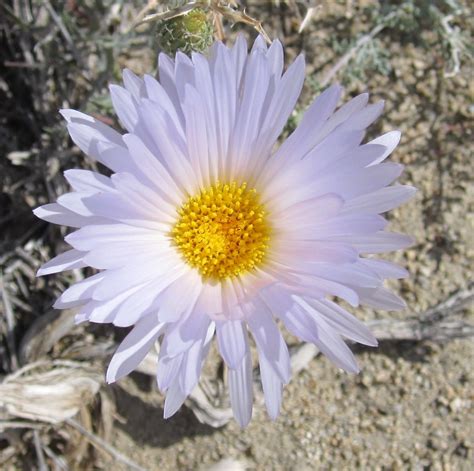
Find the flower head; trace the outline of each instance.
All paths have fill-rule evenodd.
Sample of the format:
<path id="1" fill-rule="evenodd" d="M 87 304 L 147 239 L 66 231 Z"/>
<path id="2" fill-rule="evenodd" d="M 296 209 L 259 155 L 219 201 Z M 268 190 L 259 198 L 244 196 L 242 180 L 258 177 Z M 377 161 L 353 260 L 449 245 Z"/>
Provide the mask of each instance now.
<path id="1" fill-rule="evenodd" d="M 39 218 L 78 229 L 65 237 L 72 249 L 52 259 L 39 270 L 40 275 L 89 266 L 101 271 L 65 290 L 54 307 L 77 309 L 77 321 L 108 323 L 123 327 L 134 326 L 112 358 L 106 377 L 110 383 L 134 370 L 158 338 L 161 342 L 157 378 L 159 389 L 166 393 L 165 416 L 173 415 L 195 386 L 215 332 L 219 350 L 227 366 L 230 397 L 236 420 L 245 427 L 252 415 L 252 367 L 249 332 L 255 341 L 267 410 L 273 419 L 279 414 L 282 388 L 291 378 L 288 349 L 277 325 L 277 319 L 299 339 L 313 343 L 339 367 L 357 373 L 357 363 L 342 337 L 373 347 L 378 343 L 362 323 L 329 298 L 336 296 L 355 306 L 362 304 L 385 309 L 403 309 L 403 301 L 383 287 L 384 279 L 406 277 L 405 270 L 389 262 L 366 256 L 408 246 L 410 238 L 384 230 L 387 222 L 380 214 L 405 202 L 415 191 L 410 186 L 391 185 L 402 172 L 402 165 L 383 162 L 399 142 L 400 134 L 394 131 L 361 145 L 367 127 L 382 113 L 383 103 L 368 104 L 368 94 L 357 96 L 335 111 L 342 89 L 337 85 L 328 88 L 309 107 L 296 130 L 275 151 L 274 146 L 299 96 L 304 78 L 304 59 L 300 55 L 283 74 L 283 48 L 278 40 L 268 48 L 259 37 L 248 54 L 246 41 L 240 36 L 231 49 L 217 42 L 208 57 L 196 53 L 190 58 L 179 52 L 174 60 L 163 54 L 159 58 L 159 80 L 147 75 L 142 79 L 125 69 L 124 88 L 112 84 L 110 91 L 114 108 L 127 133 L 122 135 L 94 118 L 73 110 L 62 110 L 72 140 L 88 155 L 111 169 L 112 177 L 85 170 L 69 170 L 64 173 L 73 191 L 34 211 Z"/>

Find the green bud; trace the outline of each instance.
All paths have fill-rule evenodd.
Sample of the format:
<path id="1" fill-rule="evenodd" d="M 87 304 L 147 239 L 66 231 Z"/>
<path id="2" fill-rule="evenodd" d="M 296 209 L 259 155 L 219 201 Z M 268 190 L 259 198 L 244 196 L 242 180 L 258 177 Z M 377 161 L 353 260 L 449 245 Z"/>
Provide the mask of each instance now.
<path id="1" fill-rule="evenodd" d="M 207 14 L 203 9 L 194 9 L 188 13 L 159 23 L 157 32 L 158 44 L 161 49 L 168 54 L 173 55 L 179 50 L 189 55 L 192 51 L 201 52 L 207 50 L 213 41 L 213 37 L 214 27 Z"/>

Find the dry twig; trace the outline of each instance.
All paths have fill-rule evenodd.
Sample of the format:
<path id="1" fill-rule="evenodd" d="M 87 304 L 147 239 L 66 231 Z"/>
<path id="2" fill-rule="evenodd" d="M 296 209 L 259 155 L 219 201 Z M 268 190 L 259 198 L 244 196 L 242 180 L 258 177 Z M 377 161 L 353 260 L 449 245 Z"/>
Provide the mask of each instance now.
<path id="1" fill-rule="evenodd" d="M 41 430 L 44 426 L 43 424 L 36 422 L 21 420 L 0 420 L 0 432 L 10 429 L 36 429 Z"/>
<path id="2" fill-rule="evenodd" d="M 56 24 L 65 40 L 70 48 L 75 60 L 78 65 L 82 65 L 81 62 L 81 57 L 67 28 L 61 18 L 56 12 L 51 4 L 50 0 L 43 0 L 45 6 L 52 19 Z"/>
<path id="3" fill-rule="evenodd" d="M 57 455 L 47 446 L 43 444 L 43 449 L 45 453 L 52 461 L 57 468 L 63 471 L 69 471 L 69 467 L 66 462 L 63 458 Z"/>
<path id="4" fill-rule="evenodd" d="M 56 424 L 76 415 L 80 409 L 93 400 L 103 381 L 101 375 L 90 367 L 80 363 L 55 360 L 39 362 L 28 365 L 6 377 L 0 385 L 0 417 L 8 420 L 12 418 L 19 418 L 47 423 Z"/>
<path id="5" fill-rule="evenodd" d="M 16 348 L 16 344 L 14 335 L 15 323 L 15 318 L 7 289 L 5 285 L 3 276 L 0 271 L 0 290 L 2 298 L 7 324 L 7 334 L 6 332 L 7 344 L 10 352 L 11 362 L 11 367 L 14 372 L 18 367 L 18 361 Z"/>
<path id="6" fill-rule="evenodd" d="M 145 471 L 145 469 L 140 466 L 130 459 L 121 453 L 115 448 L 104 440 L 98 436 L 89 431 L 85 428 L 79 423 L 70 417 L 69 419 L 65 420 L 67 424 L 71 426 L 77 430 L 95 447 L 100 451 L 105 452 L 117 461 L 125 465 L 130 469 L 138 471 Z"/>
<path id="7" fill-rule="evenodd" d="M 455 76 L 459 73 L 460 69 L 460 58 L 461 52 L 465 47 L 463 43 L 459 38 L 457 31 L 449 23 L 454 19 L 454 15 L 448 15 L 442 17 L 440 21 L 441 25 L 445 32 L 447 40 L 449 44 L 453 66 L 451 70 L 444 73 L 445 78 L 451 78 Z"/>
<path id="8" fill-rule="evenodd" d="M 156 6 L 155 2 L 152 2 L 145 8 L 146 14 L 140 13 L 137 18 L 132 25 L 131 28 L 132 29 L 139 25 L 152 22 L 169 20 L 185 14 L 201 5 L 202 2 L 191 2 L 173 9 L 162 12 L 159 12 L 147 15 L 148 11 L 155 8 Z"/>
<path id="9" fill-rule="evenodd" d="M 375 38 L 388 24 L 398 13 L 395 11 L 386 16 L 383 22 L 377 25 L 368 33 L 359 38 L 353 46 L 334 64 L 329 71 L 324 74 L 320 82 L 322 88 L 324 88 L 328 83 L 332 81 L 339 71 L 347 66 L 348 64 L 355 56 L 360 49 Z"/>
<path id="10" fill-rule="evenodd" d="M 301 34 L 311 21 L 314 17 L 319 9 L 321 9 L 321 5 L 320 5 L 313 7 L 309 7 L 306 12 L 305 16 L 302 21 L 299 27 L 298 32 L 300 34 Z"/>
<path id="11" fill-rule="evenodd" d="M 40 436 L 38 430 L 33 430 L 33 441 L 37 458 L 38 462 L 38 471 L 48 471 L 48 467 L 46 463 L 44 455 Z"/>

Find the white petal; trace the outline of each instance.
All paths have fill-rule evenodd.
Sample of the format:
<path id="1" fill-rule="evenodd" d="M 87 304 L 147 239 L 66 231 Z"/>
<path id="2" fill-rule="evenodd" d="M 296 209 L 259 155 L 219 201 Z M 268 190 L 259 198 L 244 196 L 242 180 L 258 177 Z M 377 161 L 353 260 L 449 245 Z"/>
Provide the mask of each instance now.
<path id="1" fill-rule="evenodd" d="M 216 114 L 215 118 L 217 127 L 216 134 L 218 141 L 220 160 L 219 170 L 224 171 L 224 160 L 227 155 L 230 138 L 236 117 L 237 97 L 238 90 L 236 80 L 236 71 L 233 65 L 230 53 L 225 46 L 217 42 L 217 56 L 213 74 L 213 78 L 215 102 Z"/>
<path id="2" fill-rule="evenodd" d="M 267 61 L 263 52 L 257 50 L 249 58 L 245 72 L 242 95 L 239 104 L 237 118 L 229 149 L 230 153 L 229 166 L 229 173 L 232 178 L 246 170 L 251 155 L 253 155 L 253 144 L 258 135 L 260 122 L 264 108 L 263 108 L 270 78 L 270 74 Z"/>
<path id="3" fill-rule="evenodd" d="M 145 288 L 146 282 L 128 289 L 124 289 L 120 294 L 115 297 L 105 301 L 98 301 L 92 300 L 80 307 L 80 311 L 79 314 L 83 315 L 88 321 L 99 323 L 113 323 L 116 315 L 117 310 L 121 305 L 126 300 L 135 293 Z"/>
<path id="4" fill-rule="evenodd" d="M 378 215 L 343 215 L 335 217 L 331 220 L 324 223 L 321 222 L 311 227 L 321 238 L 330 238 L 341 235 L 346 235 L 350 234 L 354 235 L 371 233 L 383 230 L 387 225 L 387 220 Z"/>
<path id="5" fill-rule="evenodd" d="M 138 242 L 136 241 L 156 243 L 159 246 L 163 240 L 163 236 L 155 231 L 119 223 L 111 223 L 107 224 L 86 226 L 66 236 L 65 240 L 76 249 L 86 251 L 106 245 L 113 242 Z"/>
<path id="6" fill-rule="evenodd" d="M 108 271 L 106 277 L 94 292 L 93 298 L 97 300 L 106 300 L 112 298 L 117 295 L 123 290 L 155 279 L 159 276 L 173 271 L 177 264 L 174 257 L 163 258 L 161 257 L 150 257 L 147 259 L 142 259 L 129 264 L 117 269 Z"/>
<path id="7" fill-rule="evenodd" d="M 85 121 L 91 123 L 95 123 L 97 120 L 91 116 L 85 114 L 79 111 L 72 109 L 60 109 L 59 112 L 63 117 L 66 121 L 68 123 L 72 122 L 73 118 L 75 120 L 80 120 Z"/>
<path id="8" fill-rule="evenodd" d="M 285 240 L 321 240 L 328 239 L 339 236 L 344 236 L 370 234 L 383 230 L 387 226 L 387 221 L 381 216 L 372 214 L 368 215 L 365 214 L 361 215 L 350 215 L 340 216 L 324 221 L 317 221 L 317 222 L 290 226 L 284 230 Z"/>
<path id="9" fill-rule="evenodd" d="M 191 346 L 184 355 L 183 362 L 180 368 L 180 372 L 178 379 L 180 387 L 185 395 L 189 395 L 193 390 L 199 379 L 203 362 L 203 344 L 204 338 Z"/>
<path id="10" fill-rule="evenodd" d="M 357 171 L 369 165 L 373 160 L 378 158 L 384 154 L 386 148 L 384 146 L 375 144 L 366 144 L 359 147 L 355 146 L 350 150 L 341 155 L 320 172 L 323 174 L 336 174 L 345 172 L 350 173 Z"/>
<path id="11" fill-rule="evenodd" d="M 140 320 L 122 342 L 112 358 L 107 371 L 106 380 L 109 383 L 114 382 L 133 371 L 145 357 L 151 347 L 162 331 L 164 324 L 160 323 L 154 313 Z"/>
<path id="12" fill-rule="evenodd" d="M 209 284 L 211 283 L 204 283 L 202 291 L 195 308 L 197 312 L 205 313 L 210 316 L 222 313 L 224 310 L 222 287 L 222 283 Z"/>
<path id="13" fill-rule="evenodd" d="M 281 382 L 288 383 L 291 375 L 289 354 L 287 346 L 271 314 L 262 302 L 257 306 L 257 310 L 247 320 L 259 351 L 259 357 L 264 357 L 267 361 L 269 366 L 273 368 L 279 377 Z"/>
<path id="14" fill-rule="evenodd" d="M 275 159 L 281 157 L 296 159 L 301 159 L 319 142 L 320 136 L 319 131 L 334 110 L 340 97 L 342 90 L 340 86 L 336 84 L 328 88 L 320 95 L 316 99 L 306 112 L 297 128 L 281 146 L 275 155 Z"/>
<path id="15" fill-rule="evenodd" d="M 364 290 L 364 292 L 360 294 L 360 300 L 362 304 L 368 305 L 375 308 L 393 311 L 398 311 L 406 309 L 406 304 L 404 300 L 387 289 L 385 288 L 380 288 L 375 290 Z"/>
<path id="16" fill-rule="evenodd" d="M 122 124 L 129 132 L 133 132 L 137 126 L 138 122 L 138 114 L 134 99 L 131 93 L 124 88 L 117 85 L 110 85 L 109 88 L 111 98 L 114 109 Z"/>
<path id="17" fill-rule="evenodd" d="M 403 170 L 403 165 L 391 163 L 383 163 L 378 165 L 344 173 L 332 173 L 324 176 L 315 183 L 315 196 L 332 192 L 338 187 L 338 193 L 346 200 L 380 189 L 392 183 L 395 179 L 399 177 Z"/>
<path id="18" fill-rule="evenodd" d="M 413 197 L 417 190 L 413 187 L 404 185 L 395 185 L 376 190 L 376 191 L 361 195 L 345 202 L 342 212 L 346 214 L 363 213 L 382 213 L 397 207 L 408 200 Z"/>
<path id="19" fill-rule="evenodd" d="M 74 317 L 74 321 L 77 326 L 79 324 L 85 322 L 88 320 L 87 315 L 78 313 Z"/>
<path id="20" fill-rule="evenodd" d="M 360 262 L 361 263 L 373 270 L 383 278 L 393 278 L 395 279 L 406 278 L 410 275 L 407 270 L 391 262 L 388 262 L 384 260 L 374 259 L 361 259 Z"/>
<path id="21" fill-rule="evenodd" d="M 266 198 L 275 199 L 284 192 L 286 197 L 290 194 L 289 201 L 293 200 L 292 194 L 300 195 L 303 193 L 302 188 L 320 188 L 323 184 L 328 193 L 337 192 L 341 194 L 343 187 L 338 178 L 344 179 L 345 176 L 360 172 L 372 161 L 382 154 L 386 150 L 384 146 L 371 144 L 357 147 L 362 137 L 361 131 L 343 131 L 339 133 L 335 132 L 319 145 L 302 161 L 293 162 L 280 169 L 279 174 L 270 179 L 270 175 L 265 176 L 266 187 L 265 192 Z M 322 146 L 323 157 L 319 158 L 320 146 Z M 325 146 L 330 146 L 331 150 Z M 323 193 L 318 191 L 318 195 Z"/>
<path id="22" fill-rule="evenodd" d="M 359 343 L 370 346 L 377 346 L 378 342 L 365 325 L 345 310 L 336 304 L 328 300 L 308 300 L 308 303 L 316 310 L 316 315 L 323 316 L 327 323 L 339 333 L 347 338 Z"/>
<path id="23" fill-rule="evenodd" d="M 353 354 L 342 339 L 340 337 L 326 321 L 320 317 L 316 320 L 312 317 L 314 323 L 312 328 L 316 330 L 313 332 L 315 345 L 320 349 L 322 353 L 326 356 L 337 366 L 351 373 L 359 373 L 359 368 Z M 304 312 L 307 316 L 311 316 L 312 307 L 300 298 L 296 298 L 301 309 L 300 314 Z"/>
<path id="24" fill-rule="evenodd" d="M 71 211 L 56 203 L 44 205 L 33 210 L 33 213 L 39 218 L 54 224 L 65 225 L 76 228 L 79 228 L 89 224 L 99 224 L 105 222 L 102 218 L 85 216 L 79 215 Z"/>
<path id="25" fill-rule="evenodd" d="M 177 51 L 175 58 L 175 68 L 174 73 L 176 89 L 181 103 L 183 102 L 184 98 L 184 91 L 187 84 L 195 85 L 195 71 L 193 63 L 187 55 L 180 51 Z"/>
<path id="26" fill-rule="evenodd" d="M 102 193 L 89 196 L 81 200 L 86 208 L 99 218 L 110 218 L 110 223 L 122 223 L 139 228 L 154 230 L 160 235 L 170 230 L 171 217 L 160 209 L 154 209 L 156 205 L 151 204 L 149 199 L 144 198 L 141 194 L 129 189 L 116 194 L 106 193 Z M 127 174 L 114 174 L 122 176 Z M 166 204 L 162 205 L 166 208 Z"/>
<path id="27" fill-rule="evenodd" d="M 122 136 L 110 127 L 92 117 L 86 115 L 72 110 L 60 110 L 61 114 L 68 120 L 68 128 L 71 138 L 78 147 L 85 153 L 96 160 L 101 161 L 100 154 L 99 144 L 102 143 L 112 147 L 117 146 L 123 146 Z"/>
<path id="28" fill-rule="evenodd" d="M 159 104 L 167 111 L 170 118 L 172 119 L 175 126 L 178 130 L 182 128 L 182 122 L 177 110 L 176 110 L 175 106 L 162 85 L 156 79 L 149 75 L 144 75 L 144 81 L 146 88 L 147 93 L 149 98 Z"/>
<path id="29" fill-rule="evenodd" d="M 241 428 L 245 428 L 251 420 L 253 404 L 253 390 L 252 369 L 251 356 L 249 351 L 236 369 L 229 369 L 228 373 L 229 391 L 232 409 L 235 417 Z"/>
<path id="30" fill-rule="evenodd" d="M 200 107 L 201 120 L 203 121 L 200 127 L 205 129 L 205 135 L 203 132 L 201 146 L 206 142 L 208 149 L 207 166 L 205 162 L 203 172 L 207 167 L 209 174 L 209 178 L 213 181 L 219 178 L 219 160 L 225 158 L 220 153 L 219 145 L 218 126 L 216 116 L 216 109 L 214 92 L 210 67 L 208 62 L 203 55 L 196 53 L 192 55 L 195 66 L 195 93 L 199 94 L 200 100 L 193 96 L 191 92 L 192 86 L 185 86 L 185 101 L 191 98 L 191 102 Z"/>
<path id="31" fill-rule="evenodd" d="M 386 159 L 393 151 L 400 142 L 401 135 L 400 131 L 391 131 L 369 142 L 369 144 L 378 144 L 382 145 L 386 147 L 386 151 L 379 157 L 369 165 L 374 165 L 379 163 Z"/>
<path id="32" fill-rule="evenodd" d="M 304 80 L 305 61 L 303 55 L 299 55 L 291 65 L 278 83 L 274 94 L 267 110 L 266 110 L 264 119 L 260 127 L 260 134 L 256 143 L 256 155 L 270 151 L 278 136 L 282 131 L 284 126 L 293 110 L 302 88 Z"/>
<path id="33" fill-rule="evenodd" d="M 159 299 L 160 306 L 159 319 L 165 322 L 173 322 L 179 320 L 182 316 L 187 317 L 191 309 L 193 309 L 202 290 L 202 282 L 201 278 L 195 270 L 191 270 L 186 266 L 184 270 L 180 270 L 181 276 L 171 283 L 169 287 L 164 290 Z"/>
<path id="34" fill-rule="evenodd" d="M 413 239 L 407 235 L 390 232 L 379 232 L 375 234 L 350 236 L 343 236 L 337 237 L 338 240 L 350 243 L 358 250 L 362 253 L 380 253 L 397 250 L 408 247 L 414 243 Z"/>
<path id="35" fill-rule="evenodd" d="M 124 140 L 132 157 L 139 165 L 141 174 L 150 181 L 153 188 L 161 192 L 160 194 L 167 196 L 170 201 L 178 205 L 183 197 L 183 192 L 174 179 L 155 155 L 153 155 L 140 138 L 132 134 L 124 135 Z"/>
<path id="36" fill-rule="evenodd" d="M 346 103 L 337 110 L 327 121 L 322 128 L 319 133 L 319 138 L 322 139 L 338 128 L 342 124 L 350 120 L 353 115 L 364 108 L 367 104 L 369 96 L 366 92 L 355 97 Z"/>
<path id="37" fill-rule="evenodd" d="M 282 320 L 287 330 L 291 333 L 305 342 L 316 343 L 318 339 L 317 336 L 317 326 L 315 320 L 309 315 L 307 311 L 303 309 L 292 300 L 292 298 L 288 297 L 291 301 L 292 305 L 290 308 L 283 308 L 281 307 L 273 312 Z M 265 298 L 266 302 L 270 301 L 266 298 Z M 271 304 L 269 304 L 270 308 Z"/>
<path id="38" fill-rule="evenodd" d="M 309 152 L 304 158 L 310 160 L 313 172 L 318 172 L 337 160 L 342 155 L 344 155 L 358 147 L 363 138 L 365 132 L 358 130 L 337 130 L 331 133 Z"/>
<path id="39" fill-rule="evenodd" d="M 123 77 L 124 86 L 131 94 L 137 100 L 142 97 L 147 97 L 146 91 L 143 80 L 138 77 L 129 69 L 125 68 L 122 73 Z"/>
<path id="40" fill-rule="evenodd" d="M 89 251 L 84 258 L 84 262 L 91 267 L 99 269 L 113 269 L 120 268 L 130 263 L 131 261 L 139 259 L 146 259 L 151 256 L 154 257 L 166 257 L 170 250 L 164 243 L 159 246 L 155 243 L 130 240 L 131 241 L 111 242 L 97 247 Z M 104 250 L 104 245 L 107 247 Z"/>
<path id="41" fill-rule="evenodd" d="M 279 414 L 282 397 L 282 383 L 279 377 L 263 355 L 259 355 L 260 373 L 266 407 L 269 415 L 272 420 L 275 420 Z"/>
<path id="42" fill-rule="evenodd" d="M 121 303 L 115 311 L 115 316 L 113 320 L 114 325 L 121 327 L 125 327 L 133 324 L 139 319 L 149 312 L 158 312 L 158 318 L 162 323 L 163 321 L 159 314 L 159 310 L 161 306 L 161 297 L 163 290 L 181 276 L 184 270 L 179 268 L 168 271 L 168 276 L 159 276 L 139 290 L 131 295 Z"/>
<path id="43" fill-rule="evenodd" d="M 269 256 L 273 260 L 286 265 L 295 269 L 306 267 L 310 269 L 314 263 L 320 263 L 325 262 L 337 264 L 346 263 L 352 263 L 356 261 L 358 257 L 358 252 L 351 246 L 351 242 L 344 243 L 332 241 L 292 240 L 286 240 L 282 238 L 281 245 L 269 250 Z"/>
<path id="44" fill-rule="evenodd" d="M 339 297 L 349 303 L 351 306 L 356 307 L 359 305 L 359 300 L 358 291 L 346 285 L 319 277 L 312 275 L 305 278 L 305 286 L 310 289 L 306 291 L 308 296 L 311 296 L 311 288 L 313 285 L 319 290 L 325 291 L 328 294 Z"/>
<path id="45" fill-rule="evenodd" d="M 211 168 L 210 157 L 210 147 L 208 144 L 208 134 L 212 133 L 212 129 L 208 129 L 212 124 L 207 119 L 203 119 L 202 111 L 204 106 L 202 98 L 194 88 L 187 86 L 185 94 L 185 103 L 183 106 L 183 111 L 186 123 L 186 138 L 188 155 L 195 172 L 200 185 L 207 186 L 211 184 L 212 176 L 216 170 Z"/>
<path id="46" fill-rule="evenodd" d="M 110 145 L 99 142 L 97 146 L 100 158 L 99 161 L 115 172 L 128 172 L 135 175 L 141 175 L 141 171 L 139 169 L 140 162 L 132 158 L 129 151 L 126 147 L 121 147 L 125 145 L 122 141 L 121 146 L 114 145 Z"/>
<path id="47" fill-rule="evenodd" d="M 174 63 L 173 59 L 161 52 L 158 57 L 159 71 L 159 80 L 161 84 L 165 90 L 170 99 L 173 103 L 178 113 L 182 112 L 181 111 L 180 104 L 175 84 Z"/>
<path id="48" fill-rule="evenodd" d="M 314 343 L 321 351 L 325 355 L 338 366 L 349 372 L 358 372 L 358 368 L 353 355 L 349 348 L 333 330 L 323 318 L 317 318 L 314 314 L 314 309 L 306 302 L 302 298 L 283 293 L 278 293 L 282 295 L 278 297 L 272 296 L 264 296 L 264 300 L 277 316 L 281 318 L 287 329 L 294 335 L 307 342 Z"/>
<path id="49" fill-rule="evenodd" d="M 355 263 L 334 265 L 335 264 L 325 263 L 316 264 L 312 269 L 312 273 L 322 278 L 334 281 L 351 286 L 360 287 L 376 288 L 382 285 L 383 280 L 376 272 L 365 265 L 360 260 Z"/>
<path id="50" fill-rule="evenodd" d="M 164 417 L 167 418 L 174 414 L 183 403 L 188 394 L 191 392 L 198 380 L 204 361 L 209 349 L 209 344 L 214 332 L 214 325 L 210 324 L 205 337 L 195 344 L 183 357 L 182 364 L 179 366 L 178 375 L 173 381 L 166 395 Z"/>
<path id="51" fill-rule="evenodd" d="M 176 378 L 167 391 L 164 408 L 164 418 L 167 419 L 176 413 L 181 406 L 184 402 L 187 396 L 182 389 L 177 378 Z"/>
<path id="52" fill-rule="evenodd" d="M 284 62 L 284 53 L 282 43 L 277 39 L 272 42 L 272 43 L 268 49 L 267 56 L 268 61 L 271 68 L 272 74 L 275 79 L 279 79 L 282 74 Z"/>
<path id="53" fill-rule="evenodd" d="M 37 276 L 41 276 L 59 272 L 67 270 L 71 270 L 77 268 L 82 268 L 87 265 L 82 261 L 85 254 L 86 253 L 73 249 L 60 254 L 47 262 L 37 271 Z"/>
<path id="54" fill-rule="evenodd" d="M 78 192 L 72 192 L 70 193 L 66 193 L 58 197 L 57 201 L 60 205 L 69 210 L 79 215 L 87 217 L 91 217 L 96 216 L 86 204 L 84 200 L 95 194 L 95 192 L 80 193 Z"/>
<path id="55" fill-rule="evenodd" d="M 221 281 L 222 302 L 223 306 L 222 317 L 225 321 L 230 320 L 235 320 L 239 321 L 245 318 L 245 314 L 241 306 L 245 303 L 252 297 L 251 291 L 247 289 L 246 284 L 241 278 L 229 279 Z"/>
<path id="56" fill-rule="evenodd" d="M 158 387 L 163 394 L 167 390 L 170 385 L 175 379 L 179 373 L 181 365 L 184 355 L 183 353 L 174 357 L 169 357 L 163 354 L 163 350 L 160 350 L 160 354 L 158 362 L 157 375 L 157 381 Z"/>
<path id="57" fill-rule="evenodd" d="M 344 202 L 341 197 L 335 194 L 328 194 L 296 203 L 288 207 L 283 207 L 285 199 L 283 195 L 272 205 L 272 215 L 277 219 L 276 223 L 276 227 L 283 226 L 288 226 L 303 225 L 306 223 L 312 223 L 334 217 L 339 213 L 344 204 Z"/>
<path id="58" fill-rule="evenodd" d="M 258 50 L 265 52 L 267 51 L 267 44 L 264 38 L 260 33 L 255 40 L 254 42 L 251 50 L 251 54 Z"/>
<path id="59" fill-rule="evenodd" d="M 64 309 L 80 305 L 86 302 L 90 299 L 95 288 L 103 279 L 106 273 L 98 273 L 72 285 L 64 291 L 55 303 L 53 307 L 59 309 Z"/>
<path id="60" fill-rule="evenodd" d="M 143 184 L 139 179 L 132 175 L 127 173 L 113 174 L 111 178 L 116 190 L 135 207 L 141 207 L 149 212 L 149 218 L 151 221 L 164 222 L 170 222 L 176 218 L 176 206 L 169 197 L 169 195 L 164 194 L 163 189 L 159 192 Z"/>
<path id="61" fill-rule="evenodd" d="M 353 354 L 349 348 L 339 335 L 333 332 L 331 328 L 322 325 L 320 320 L 318 327 L 319 327 L 318 338 L 316 345 L 327 358 L 332 361 L 335 365 L 349 373 L 357 374 L 360 370 Z"/>
<path id="62" fill-rule="evenodd" d="M 243 72 L 246 62 L 248 49 L 247 42 L 243 34 L 237 34 L 237 38 L 231 50 L 231 57 L 233 64 L 235 72 L 236 70 L 237 87 L 240 88 L 240 85 L 243 74 Z"/>
<path id="63" fill-rule="evenodd" d="M 188 194 L 194 194 L 196 191 L 196 179 L 192 168 L 189 161 L 185 156 L 186 146 L 184 140 L 181 136 L 179 131 L 168 117 L 167 113 L 156 103 L 148 99 L 143 99 L 140 108 L 140 114 L 143 120 L 144 125 L 153 144 L 153 151 L 156 151 L 156 155 L 164 165 L 170 174 Z"/>
<path id="64" fill-rule="evenodd" d="M 369 105 L 362 109 L 354 113 L 341 125 L 341 129 L 365 129 L 371 124 L 379 117 L 383 110 L 384 106 L 384 101 L 380 101 L 376 103 Z"/>
<path id="65" fill-rule="evenodd" d="M 104 191 L 106 192 L 113 191 L 114 189 L 113 185 L 109 178 L 96 172 L 80 169 L 73 169 L 64 171 L 64 175 L 68 182 L 75 191 L 80 192 L 100 192 Z"/>
<path id="66" fill-rule="evenodd" d="M 219 350 L 228 367 L 234 369 L 239 366 L 248 350 L 246 328 L 244 322 L 240 321 L 223 321 L 221 322 L 216 322 L 216 331 Z"/>
<path id="67" fill-rule="evenodd" d="M 204 313 L 199 312 L 195 309 L 192 313 L 178 322 L 171 325 L 164 339 L 162 346 L 165 355 L 172 357 L 176 356 L 189 349 L 192 344 L 200 339 L 204 338 L 211 322 L 210 318 Z"/>

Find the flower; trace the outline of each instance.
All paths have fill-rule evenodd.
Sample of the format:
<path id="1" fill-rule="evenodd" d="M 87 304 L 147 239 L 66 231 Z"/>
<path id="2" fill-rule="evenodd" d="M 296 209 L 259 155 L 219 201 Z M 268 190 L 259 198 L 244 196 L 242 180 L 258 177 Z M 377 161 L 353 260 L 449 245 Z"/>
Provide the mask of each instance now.
<path id="1" fill-rule="evenodd" d="M 246 41 L 240 36 L 232 49 L 215 42 L 208 57 L 194 52 L 191 59 L 178 52 L 174 60 L 163 54 L 159 55 L 159 80 L 145 74 L 142 80 L 126 69 L 123 74 L 124 86 L 109 86 L 114 109 L 128 133 L 122 135 L 96 119 L 74 110 L 62 110 L 71 138 L 88 155 L 112 170 L 112 177 L 85 170 L 67 170 L 65 176 L 74 191 L 59 197 L 56 203 L 36 208 L 35 214 L 46 221 L 78 228 L 64 238 L 73 248 L 55 257 L 39 270 L 39 276 L 89 266 L 101 271 L 67 288 L 55 304 L 55 308 L 77 308 L 76 322 L 112 323 L 121 327 L 134 326 L 114 355 L 107 372 L 107 382 L 113 382 L 134 370 L 156 341 L 161 338 L 157 375 L 158 388 L 166 394 L 164 417 L 174 414 L 196 385 L 214 333 L 227 368 L 231 404 L 238 423 L 244 428 L 252 416 L 252 366 L 249 332 L 256 346 L 267 411 L 272 419 L 280 412 L 282 388 L 290 379 L 290 361 L 287 346 L 277 325 L 277 319 L 300 340 L 313 343 L 337 366 L 355 374 L 359 367 L 342 337 L 373 347 L 377 341 L 363 324 L 328 297 L 337 296 L 355 307 L 362 304 L 384 309 L 403 309 L 404 302 L 382 286 L 385 279 L 406 277 L 407 271 L 389 262 L 365 256 L 403 248 L 412 240 L 401 234 L 385 232 L 387 221 L 380 215 L 409 199 L 415 190 L 409 186 L 391 185 L 402 172 L 402 165 L 383 162 L 399 143 L 400 133 L 395 130 L 362 145 L 366 128 L 382 113 L 383 103 L 368 104 L 368 94 L 359 95 L 335 111 L 342 89 L 337 84 L 324 91 L 307 110 L 297 128 L 275 152 L 274 146 L 296 103 L 304 81 L 304 58 L 299 55 L 283 74 L 283 46 L 276 40 L 268 48 L 259 36 L 248 54 Z"/>

